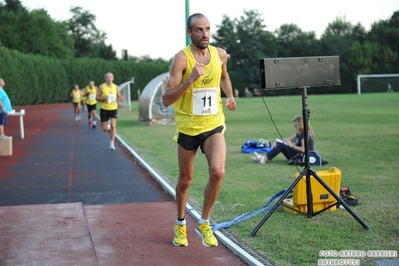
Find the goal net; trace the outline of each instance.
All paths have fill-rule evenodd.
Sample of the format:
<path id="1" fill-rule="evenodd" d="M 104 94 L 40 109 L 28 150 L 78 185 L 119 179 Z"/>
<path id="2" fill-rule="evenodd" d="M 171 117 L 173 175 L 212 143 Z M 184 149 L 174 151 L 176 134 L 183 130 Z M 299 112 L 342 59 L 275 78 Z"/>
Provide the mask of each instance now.
<path id="1" fill-rule="evenodd" d="M 119 89 L 120 93 L 124 98 L 124 100 L 118 100 L 118 106 L 122 108 L 127 108 L 125 109 L 131 110 L 131 84 L 135 83 L 134 82 L 134 78 L 133 76 L 130 80 L 119 85 Z"/>
<path id="2" fill-rule="evenodd" d="M 364 93 L 379 92 L 399 92 L 399 74 L 366 74 L 362 75 L 357 75 L 357 88 L 358 94 Z"/>

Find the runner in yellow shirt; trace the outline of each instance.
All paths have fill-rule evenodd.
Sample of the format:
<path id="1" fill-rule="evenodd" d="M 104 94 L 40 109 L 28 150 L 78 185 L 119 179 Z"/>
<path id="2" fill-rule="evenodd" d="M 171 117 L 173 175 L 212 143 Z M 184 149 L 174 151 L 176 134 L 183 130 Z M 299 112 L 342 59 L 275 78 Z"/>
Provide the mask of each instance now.
<path id="1" fill-rule="evenodd" d="M 176 54 L 171 65 L 167 88 L 163 95 L 163 104 L 167 106 L 174 105 L 174 109 L 176 124 L 176 132 L 174 139 L 178 145 L 177 151 L 179 174 L 176 189 L 177 217 L 174 229 L 174 237 L 172 243 L 176 246 L 188 246 L 185 216 L 185 209 L 189 195 L 189 189 L 194 177 L 194 164 L 198 147 L 202 151 L 208 162 L 209 179 L 205 189 L 202 213 L 195 232 L 201 237 L 203 245 L 207 247 L 217 246 L 218 242 L 211 229 L 209 220 L 213 206 L 219 194 L 225 172 L 226 144 L 223 132 L 225 131 L 225 120 L 221 95 L 221 88 L 226 96 L 225 106 L 231 111 L 236 109 L 232 86 L 227 70 L 227 54 L 225 50 L 209 45 L 210 31 L 210 21 L 202 14 L 197 13 L 190 16 L 187 20 L 187 33 L 192 43 Z"/>
<path id="2" fill-rule="evenodd" d="M 76 83 L 75 86 L 73 90 L 71 91 L 70 96 L 72 98 L 72 102 L 74 107 L 75 121 L 81 120 L 80 111 L 80 106 L 83 95 L 82 91 L 80 90 L 78 85 Z"/>
<path id="3" fill-rule="evenodd" d="M 117 114 L 118 104 L 117 100 L 122 100 L 125 98 L 120 94 L 118 85 L 113 83 L 114 77 L 112 73 L 109 72 L 105 74 L 105 80 L 106 82 L 100 85 L 97 94 L 97 101 L 101 101 L 100 118 L 101 122 L 103 131 L 106 132 L 108 131 L 108 120 L 112 120 L 110 124 L 111 128 L 109 131 L 110 139 L 110 143 L 109 150 L 115 150 L 114 142 L 116 134 L 116 130 Z"/>
<path id="4" fill-rule="evenodd" d="M 97 94 L 97 88 L 93 80 L 91 80 L 90 82 L 89 80 L 89 85 L 85 88 L 86 104 L 88 112 L 88 121 L 89 119 L 88 125 L 94 129 L 96 128 L 96 108 L 97 102 L 96 98 Z"/>

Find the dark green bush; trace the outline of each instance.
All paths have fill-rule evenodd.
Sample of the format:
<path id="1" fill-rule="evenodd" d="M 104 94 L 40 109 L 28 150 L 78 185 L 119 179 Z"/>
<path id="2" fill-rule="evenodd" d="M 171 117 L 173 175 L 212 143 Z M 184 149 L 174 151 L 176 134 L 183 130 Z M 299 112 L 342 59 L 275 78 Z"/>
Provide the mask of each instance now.
<path id="1" fill-rule="evenodd" d="M 4 79 L 7 84 L 5 88 L 14 105 L 27 105 L 57 103 L 70 101 L 69 94 L 76 83 L 82 88 L 86 86 L 90 80 L 94 80 L 97 86 L 104 82 L 104 74 L 107 72 L 112 72 L 115 78 L 114 82 L 119 85 L 133 77 L 135 81 L 131 88 L 131 96 L 132 100 L 138 100 L 137 90 L 142 91 L 148 82 L 158 75 L 168 71 L 169 64 L 165 62 L 136 62 L 132 60 L 122 61 L 108 61 L 101 59 L 79 58 L 59 59 L 37 55 L 22 54 L 22 53 L 2 47 L 0 47 L 0 77 Z"/>

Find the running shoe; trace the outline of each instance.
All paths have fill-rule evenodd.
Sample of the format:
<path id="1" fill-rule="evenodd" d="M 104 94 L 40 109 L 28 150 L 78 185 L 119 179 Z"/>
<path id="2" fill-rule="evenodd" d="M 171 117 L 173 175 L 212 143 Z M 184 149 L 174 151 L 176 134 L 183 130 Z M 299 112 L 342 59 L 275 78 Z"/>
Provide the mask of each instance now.
<path id="1" fill-rule="evenodd" d="M 78 121 L 79 119 L 79 117 L 77 115 L 75 118 L 75 121 Z"/>
<path id="2" fill-rule="evenodd" d="M 197 234 L 201 237 L 202 241 L 202 244 L 206 247 L 213 247 L 218 246 L 218 242 L 210 226 L 210 224 L 209 222 L 205 222 L 201 224 L 197 224 L 196 230 L 195 230 Z"/>
<path id="3" fill-rule="evenodd" d="M 95 129 L 96 127 L 96 121 L 93 121 L 93 123 L 92 128 Z"/>
<path id="4" fill-rule="evenodd" d="M 113 142 L 110 142 L 110 146 L 109 149 L 111 150 L 115 150 L 115 146 Z"/>
<path id="5" fill-rule="evenodd" d="M 90 127 L 92 126 L 92 122 L 90 120 L 88 123 L 89 128 Z"/>
<path id="6" fill-rule="evenodd" d="M 265 160 L 264 162 L 265 157 L 260 155 L 256 152 L 254 152 L 254 155 L 256 156 L 251 156 L 251 159 L 255 162 L 262 164 L 265 164 Z"/>
<path id="7" fill-rule="evenodd" d="M 174 246 L 187 246 L 188 244 L 186 229 L 186 225 L 183 225 L 175 224 L 174 229 L 174 238 L 172 242 Z"/>

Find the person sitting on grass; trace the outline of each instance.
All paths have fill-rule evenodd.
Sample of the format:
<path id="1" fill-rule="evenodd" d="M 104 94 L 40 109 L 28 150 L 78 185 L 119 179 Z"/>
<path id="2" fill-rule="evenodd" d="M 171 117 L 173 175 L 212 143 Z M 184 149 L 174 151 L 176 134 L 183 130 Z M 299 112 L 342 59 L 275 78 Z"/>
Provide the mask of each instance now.
<path id="1" fill-rule="evenodd" d="M 251 159 L 256 162 L 264 165 L 267 161 L 271 160 L 281 152 L 288 160 L 300 153 L 304 153 L 305 151 L 304 133 L 303 120 L 303 116 L 296 116 L 293 120 L 293 125 L 297 132 L 293 135 L 280 141 L 273 142 L 272 149 L 263 156 L 255 152 L 254 153 L 255 156 L 251 156 Z M 314 150 L 314 132 L 308 121 L 309 150 Z"/>

